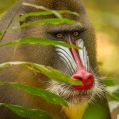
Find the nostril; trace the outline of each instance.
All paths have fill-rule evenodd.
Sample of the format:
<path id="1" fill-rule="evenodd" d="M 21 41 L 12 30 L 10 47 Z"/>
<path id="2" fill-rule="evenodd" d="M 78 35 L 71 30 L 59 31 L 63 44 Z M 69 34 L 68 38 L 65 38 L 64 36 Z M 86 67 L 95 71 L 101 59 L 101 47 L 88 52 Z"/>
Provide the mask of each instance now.
<path id="1" fill-rule="evenodd" d="M 91 77 L 89 77 L 88 76 L 87 81 L 90 80 Z"/>
<path id="2" fill-rule="evenodd" d="M 91 86 L 92 88 L 92 86 L 94 83 L 94 79 L 93 75 L 89 73 L 87 77 L 84 82 L 85 88 L 85 89 L 89 89 Z"/>
<path id="3" fill-rule="evenodd" d="M 83 82 L 83 79 L 77 74 L 76 74 L 71 77 L 75 80 L 81 80 L 79 81 Z"/>
<path id="4" fill-rule="evenodd" d="M 72 77 L 72 78 L 81 80 L 82 82 L 82 77 L 78 74 L 74 74 Z"/>
<path id="5" fill-rule="evenodd" d="M 82 81 L 82 78 L 78 78 L 78 80 Z"/>

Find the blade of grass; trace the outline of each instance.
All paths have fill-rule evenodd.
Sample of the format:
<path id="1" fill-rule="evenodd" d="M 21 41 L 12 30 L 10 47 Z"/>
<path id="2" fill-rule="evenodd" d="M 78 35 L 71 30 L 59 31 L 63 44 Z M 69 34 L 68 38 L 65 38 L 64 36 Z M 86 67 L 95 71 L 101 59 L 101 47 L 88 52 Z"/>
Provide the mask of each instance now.
<path id="1" fill-rule="evenodd" d="M 65 18 L 60 18 L 62 19 L 56 18 L 49 18 L 51 19 L 47 19 L 35 21 L 25 23 L 19 26 L 14 27 L 10 29 L 7 30 L 13 30 L 23 28 L 29 26 L 38 24 L 37 25 L 51 24 L 57 25 L 60 24 L 65 24 L 63 23 L 70 24 L 76 24 L 77 22 L 76 21 Z"/>
<path id="2" fill-rule="evenodd" d="M 39 6 L 37 5 L 24 2 L 23 1 L 23 5 L 26 6 L 35 7 L 33 8 L 39 9 L 50 12 L 56 16 L 58 18 L 62 18 L 61 14 L 63 13 L 74 14 L 74 15 L 79 16 L 79 14 L 75 12 L 72 12 L 68 10 L 58 10 L 60 11 L 49 9 L 43 6 Z"/>
<path id="3" fill-rule="evenodd" d="M 28 44 L 26 43 L 32 44 L 36 44 L 47 45 L 45 46 L 50 45 L 55 46 L 59 45 L 69 48 L 74 48 L 78 50 L 78 49 L 82 49 L 81 48 L 75 45 L 69 44 L 66 43 L 53 40 L 46 39 L 34 38 L 23 38 L 23 39 L 12 42 L 10 42 L 0 45 L 0 47 L 10 46 L 14 46 L 24 44 Z"/>
<path id="4" fill-rule="evenodd" d="M 22 117 L 25 117 L 35 119 L 52 119 L 52 117 L 46 112 L 41 110 L 33 109 L 21 106 L 15 105 L 10 104 L 0 103 L 0 106 L 4 106 L 8 108 L 18 115 Z"/>
<path id="5" fill-rule="evenodd" d="M 43 72 L 42 73 L 46 75 L 50 78 L 56 81 L 63 82 L 64 82 L 70 85 L 77 85 L 81 84 L 81 81 L 79 80 L 75 80 L 71 78 L 67 75 L 60 72 L 54 69 L 47 66 L 42 65 L 34 63 L 28 62 L 9 62 L 1 64 L 0 63 L 0 67 L 5 68 L 6 66 L 7 64 L 7 66 L 18 65 L 22 65 L 27 68 L 31 70 L 37 71 L 36 70 Z"/>
<path id="6" fill-rule="evenodd" d="M 75 14 L 73 15 L 79 16 L 79 14 L 75 12 L 72 12 L 68 10 L 56 10 L 58 11 L 54 10 L 50 10 L 50 11 L 36 12 L 32 12 L 25 14 L 24 15 L 17 18 L 15 19 L 18 20 L 22 20 L 28 17 L 38 16 L 42 16 L 55 14 L 59 13 L 60 14 L 66 13 L 71 14 Z M 57 15 L 59 19 L 60 17 L 61 19 L 61 16 Z"/>

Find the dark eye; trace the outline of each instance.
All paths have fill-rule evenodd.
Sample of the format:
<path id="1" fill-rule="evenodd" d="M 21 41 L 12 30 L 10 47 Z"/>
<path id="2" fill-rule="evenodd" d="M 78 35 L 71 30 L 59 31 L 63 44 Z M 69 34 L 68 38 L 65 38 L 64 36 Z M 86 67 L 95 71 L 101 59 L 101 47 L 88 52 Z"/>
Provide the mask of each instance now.
<path id="1" fill-rule="evenodd" d="M 75 32 L 73 32 L 73 36 L 76 37 L 80 36 L 79 35 L 79 32 L 77 31 Z"/>
<path id="2" fill-rule="evenodd" d="M 55 37 L 58 39 L 60 39 L 64 37 L 63 33 L 58 33 L 54 35 L 56 36 Z"/>

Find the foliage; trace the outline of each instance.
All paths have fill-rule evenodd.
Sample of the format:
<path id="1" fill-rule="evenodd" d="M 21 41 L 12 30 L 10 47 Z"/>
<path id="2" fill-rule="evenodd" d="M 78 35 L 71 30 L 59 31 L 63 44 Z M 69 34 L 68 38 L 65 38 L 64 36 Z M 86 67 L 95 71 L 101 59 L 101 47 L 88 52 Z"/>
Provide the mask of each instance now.
<path id="1" fill-rule="evenodd" d="M 0 106 L 4 106 L 8 108 L 14 112 L 18 115 L 22 117 L 26 117 L 30 118 L 34 119 L 32 118 L 39 119 L 52 119 L 52 118 L 49 114 L 45 112 L 40 110 L 32 109 L 26 107 L 15 105 L 8 104 L 2 103 L 0 103 Z"/>
<path id="2" fill-rule="evenodd" d="M 63 46 L 68 48 L 72 48 L 70 47 L 77 49 L 82 49 L 80 48 L 79 47 L 75 45 L 69 44 L 62 42 L 56 41 L 49 39 L 45 39 L 41 38 L 43 39 L 39 38 L 24 38 L 19 40 L 11 42 L 10 42 L 0 45 L 0 47 L 11 46 L 15 46 L 23 44 L 35 44 L 48 45 L 57 46 L 58 45 Z"/>
<path id="3" fill-rule="evenodd" d="M 1 82 L 0 84 L 1 86 L 5 84 L 9 84 L 16 88 L 22 89 L 27 92 L 33 95 L 39 96 L 50 102 L 54 104 L 60 104 L 65 106 L 68 107 L 68 105 L 66 101 L 59 96 L 53 93 L 47 91 L 43 89 L 38 88 L 25 85 L 12 82 Z"/>
<path id="4" fill-rule="evenodd" d="M 116 85 L 113 80 L 111 80 L 106 78 L 103 80 L 106 86 L 106 88 L 105 88 L 107 92 L 107 94 L 112 100 L 116 100 L 119 101 L 119 85 Z"/>
<path id="5" fill-rule="evenodd" d="M 50 67 L 34 63 L 30 62 L 5 62 L 7 63 L 0 64 L 0 70 L 7 68 L 14 65 L 21 65 L 31 70 L 36 71 L 36 72 L 41 71 L 41 73 L 45 74 L 46 75 L 50 78 L 57 81 L 62 82 L 64 82 L 71 85 L 71 84 L 76 85 L 82 84 L 80 83 L 82 82 L 78 80 L 74 80 L 65 74 L 62 73 Z"/>

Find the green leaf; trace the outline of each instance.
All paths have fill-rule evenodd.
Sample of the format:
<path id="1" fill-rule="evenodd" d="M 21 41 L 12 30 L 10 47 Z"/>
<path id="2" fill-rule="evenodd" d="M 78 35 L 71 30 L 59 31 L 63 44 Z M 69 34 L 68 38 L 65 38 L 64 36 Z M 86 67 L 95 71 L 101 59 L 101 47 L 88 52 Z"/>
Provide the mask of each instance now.
<path id="1" fill-rule="evenodd" d="M 107 92 L 107 96 L 112 100 L 115 100 L 119 101 L 119 92 L 117 93 L 111 93 Z"/>
<path id="2" fill-rule="evenodd" d="M 77 85 L 81 84 L 81 81 L 79 80 L 75 80 L 71 78 L 67 75 L 60 72 L 54 69 L 47 66 L 41 65 L 35 63 L 27 62 L 5 62 L 7 63 L 0 64 L 0 69 L 2 65 L 2 67 L 3 67 L 7 65 L 9 66 L 14 65 L 22 65 L 27 68 L 31 70 L 37 71 L 35 70 L 39 71 L 43 72 L 42 73 L 46 75 L 50 78 L 57 81 L 62 82 L 64 82 L 70 85 Z"/>
<path id="3" fill-rule="evenodd" d="M 70 85 L 77 85 L 81 84 L 81 81 L 77 80 L 75 80 L 71 78 L 67 75 L 60 72 L 52 68 L 47 66 L 41 65 L 35 63 L 31 63 L 31 66 L 36 68 L 41 71 L 50 78 L 52 79 L 60 82 L 64 82 Z M 26 63 L 25 65 L 27 65 Z"/>
<path id="4" fill-rule="evenodd" d="M 3 64 L 5 63 L 1 64 L 0 65 L 0 70 L 2 70 L 11 66 L 13 65 L 8 63 Z"/>
<path id="5" fill-rule="evenodd" d="M 24 38 L 22 39 L 17 41 L 5 43 L 5 44 L 0 45 L 0 47 L 10 46 L 14 46 L 23 44 L 27 44 L 27 43 L 32 44 L 36 44 L 47 45 L 45 46 L 50 45 L 57 46 L 58 45 L 63 46 L 69 48 L 81 49 L 81 48 L 75 45 L 69 44 L 66 43 L 53 40 L 46 39 L 32 38 Z"/>
<path id="6" fill-rule="evenodd" d="M 4 82 L 0 82 L 0 86 L 4 85 Z"/>
<path id="7" fill-rule="evenodd" d="M 2 105 L 8 108 L 18 115 L 22 117 L 25 117 L 35 119 L 52 119 L 52 118 L 49 114 L 44 111 L 39 110 L 35 109 L 31 109 L 26 107 L 19 106 L 10 104 L 0 103 L 0 105 Z"/>
<path id="8" fill-rule="evenodd" d="M 60 104 L 65 106 L 68 107 L 68 105 L 66 101 L 62 98 L 59 96 L 55 94 L 50 92 L 43 89 L 38 88 L 24 85 L 16 83 L 8 83 L 17 88 L 18 88 L 22 89 L 31 94 L 34 95 L 42 97 L 46 100 L 54 104 Z"/>
<path id="9" fill-rule="evenodd" d="M 54 14 L 50 11 L 45 11 L 41 12 L 32 12 L 25 14 L 24 15 L 17 18 L 16 20 L 22 20 L 28 17 L 32 17 L 30 16 L 34 17 L 32 16 L 38 16 L 49 15 Z"/>
<path id="10" fill-rule="evenodd" d="M 106 87 L 107 95 L 110 97 L 115 100 L 119 100 L 119 85 L 113 85 L 115 86 L 110 86 Z"/>
<path id="11" fill-rule="evenodd" d="M 0 70 L 2 70 L 6 68 L 11 67 L 13 65 L 19 65 L 24 63 L 22 62 L 8 62 L 0 64 Z"/>
<path id="12" fill-rule="evenodd" d="M 119 89 L 118 91 L 113 93 L 113 95 L 112 93 L 113 97 L 114 97 L 116 98 L 114 99 L 119 101 Z"/>
<path id="13" fill-rule="evenodd" d="M 38 16 L 51 15 L 53 14 L 59 18 L 62 18 L 60 14 L 66 13 L 71 14 L 75 14 L 73 15 L 79 16 L 79 14 L 75 12 L 72 12 L 68 10 L 56 10 L 58 11 L 54 10 L 50 10 L 50 11 L 36 12 L 32 12 L 25 14 L 24 15 L 17 18 L 16 20 L 22 20 L 28 17 Z"/>
<path id="14" fill-rule="evenodd" d="M 106 86 L 114 86 L 115 84 L 113 80 L 107 78 L 106 77 L 103 81 Z"/>
<path id="15" fill-rule="evenodd" d="M 15 87 L 16 88 L 22 89 L 31 94 L 37 96 L 39 96 L 50 102 L 54 104 L 60 104 L 64 106 L 68 107 L 68 105 L 66 101 L 64 99 L 57 95 L 44 89 L 39 88 L 26 85 L 15 83 L 17 82 L 0 82 L 0 85 L 9 84 Z"/>
<path id="16" fill-rule="evenodd" d="M 25 23 L 19 26 L 17 26 L 10 29 L 14 29 L 13 30 L 22 28 L 33 25 L 38 25 L 51 24 L 57 25 L 60 24 L 65 24 L 63 23 L 70 24 L 76 24 L 77 22 L 76 21 L 65 18 L 59 18 L 61 19 L 57 18 L 49 18 L 51 19 L 47 19 L 35 21 Z"/>
<path id="17" fill-rule="evenodd" d="M 26 2 L 21 3 L 25 6 L 28 6 L 33 7 L 37 9 L 46 10 L 44 11 L 49 11 L 51 10 L 43 6 L 39 6 L 35 4 L 31 4 Z"/>
<path id="18" fill-rule="evenodd" d="M 34 4 L 26 3 L 25 2 L 21 4 L 24 4 L 22 5 L 33 7 L 37 9 L 40 9 L 45 11 L 50 12 L 56 16 L 56 17 L 61 18 L 62 18 L 61 14 L 59 14 L 56 10 L 52 10 L 47 8 L 43 6 L 38 6 Z"/>
<path id="19" fill-rule="evenodd" d="M 45 15 L 48 14 L 46 15 L 54 14 L 56 17 L 61 18 L 62 17 L 61 14 L 64 13 L 73 14 L 77 16 L 78 16 L 80 15 L 76 12 L 74 12 L 67 10 L 55 10 L 49 9 L 43 6 L 39 6 L 37 5 L 24 2 L 22 4 L 26 6 L 34 7 L 34 8 L 43 10 L 48 12 L 49 14 L 46 13 Z M 38 14 L 38 16 L 39 16 L 39 15 Z"/>

